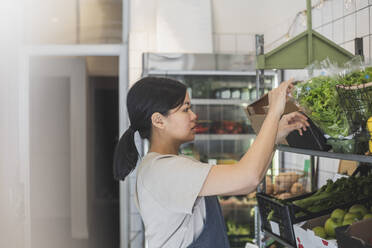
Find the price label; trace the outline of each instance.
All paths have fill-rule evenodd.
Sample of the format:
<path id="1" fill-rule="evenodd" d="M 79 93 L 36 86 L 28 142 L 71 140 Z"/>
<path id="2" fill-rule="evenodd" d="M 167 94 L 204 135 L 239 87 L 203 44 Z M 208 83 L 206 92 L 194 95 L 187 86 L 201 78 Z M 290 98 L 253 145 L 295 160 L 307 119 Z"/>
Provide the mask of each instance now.
<path id="1" fill-rule="evenodd" d="M 280 231 L 278 223 L 271 221 L 270 220 L 271 229 L 273 233 L 279 236 L 280 236 Z"/>

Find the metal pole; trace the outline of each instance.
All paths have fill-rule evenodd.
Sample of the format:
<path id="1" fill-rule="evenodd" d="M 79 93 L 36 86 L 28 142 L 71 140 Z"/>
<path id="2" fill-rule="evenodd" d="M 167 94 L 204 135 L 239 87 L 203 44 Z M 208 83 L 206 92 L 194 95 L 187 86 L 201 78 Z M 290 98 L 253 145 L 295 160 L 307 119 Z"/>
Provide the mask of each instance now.
<path id="1" fill-rule="evenodd" d="M 261 236 L 261 222 L 260 215 L 258 210 L 258 206 L 255 206 L 255 233 L 256 243 L 258 247 L 262 247 Z M 258 99 L 260 95 L 260 88 L 261 84 L 263 87 L 264 77 L 264 70 L 262 69 L 260 70 L 256 70 L 256 99 Z M 264 36 L 262 35 L 257 35 L 255 36 L 256 40 L 256 56 L 265 54 L 264 53 Z M 264 182 L 263 189 L 261 189 L 260 184 L 257 188 L 257 192 L 263 192 L 265 189 L 266 177 L 264 177 L 263 184 Z"/>
<path id="2" fill-rule="evenodd" d="M 312 34 L 312 11 L 311 0 L 307 0 L 307 22 L 308 40 L 308 64 L 311 64 L 313 61 L 313 51 Z"/>
<path id="3" fill-rule="evenodd" d="M 314 156 L 310 156 L 310 163 L 311 179 L 311 191 L 315 191 L 317 186 L 316 184 L 316 180 L 315 165 L 315 158 Z"/>
<path id="4" fill-rule="evenodd" d="M 262 69 L 260 70 L 256 70 L 256 99 L 259 99 L 261 90 L 263 91 L 264 90 L 259 87 L 264 85 L 264 70 Z M 264 36 L 262 35 L 256 35 L 256 56 L 265 54 L 264 53 Z"/>

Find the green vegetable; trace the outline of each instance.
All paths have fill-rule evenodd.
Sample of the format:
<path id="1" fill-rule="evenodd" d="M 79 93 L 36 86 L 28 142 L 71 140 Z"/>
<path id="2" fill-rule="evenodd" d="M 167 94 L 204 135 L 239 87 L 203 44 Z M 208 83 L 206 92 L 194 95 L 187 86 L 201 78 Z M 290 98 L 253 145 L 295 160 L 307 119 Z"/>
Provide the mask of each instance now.
<path id="1" fill-rule="evenodd" d="M 249 235 L 250 233 L 249 226 L 240 225 L 236 225 L 235 223 L 230 220 L 229 219 L 226 223 L 227 227 L 227 234 L 230 235 Z"/>
<path id="2" fill-rule="evenodd" d="M 319 190 L 312 195 L 306 198 L 299 200 L 294 201 L 293 204 L 298 206 L 311 212 L 319 212 L 323 210 L 339 206 L 339 205 L 354 201 L 368 197 L 372 197 L 372 175 L 365 177 L 351 177 L 347 178 L 345 177 L 341 178 L 334 182 L 332 180 L 328 180 L 326 185 L 322 186 Z"/>
<path id="3" fill-rule="evenodd" d="M 339 138 L 340 135 L 345 137 L 351 134 L 351 131 L 347 117 L 340 104 L 340 100 L 336 88 L 336 84 L 351 85 L 356 84 L 358 85 L 372 81 L 372 66 L 363 71 L 355 72 L 348 74 L 344 77 L 335 78 L 324 76 L 315 77 L 305 82 L 297 84 L 293 92 L 293 96 L 298 102 L 301 107 L 303 107 L 306 113 L 323 132 L 334 138 Z"/>
<path id="4" fill-rule="evenodd" d="M 349 134 L 349 124 L 344 113 L 339 104 L 339 99 L 335 86 L 336 88 L 337 81 L 329 77 L 322 76 L 316 77 L 306 82 L 297 85 L 293 95 L 304 109 L 305 108 L 307 114 L 324 132 L 332 137 L 338 138 L 339 135 L 346 136 Z"/>

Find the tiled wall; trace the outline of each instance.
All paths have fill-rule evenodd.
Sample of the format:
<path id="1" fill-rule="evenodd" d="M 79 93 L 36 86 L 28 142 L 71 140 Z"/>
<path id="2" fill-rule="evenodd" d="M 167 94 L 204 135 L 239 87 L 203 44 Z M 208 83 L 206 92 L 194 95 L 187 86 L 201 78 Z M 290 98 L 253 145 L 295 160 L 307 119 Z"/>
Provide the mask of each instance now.
<path id="1" fill-rule="evenodd" d="M 344 0 L 326 0 L 323 5 L 312 10 L 312 17 L 313 29 L 354 54 L 354 39 L 357 37 L 363 37 L 364 56 L 367 60 L 371 58 L 372 30 L 371 23 L 372 25 L 372 0 L 353 0 L 348 2 Z M 255 35 L 250 33 L 214 33 L 214 51 L 217 53 L 226 53 L 243 54 L 255 52 Z M 289 38 L 287 37 L 282 37 L 289 29 L 292 21 L 281 23 L 276 27 L 264 32 L 265 42 L 265 51 L 269 51 L 283 43 Z M 290 39 L 306 29 L 306 17 L 302 16 L 298 18 L 290 32 Z"/>
<path id="2" fill-rule="evenodd" d="M 372 0 L 355 0 L 351 1 L 339 0 L 328 0 L 320 7 L 313 10 L 312 14 L 313 29 L 352 53 L 355 53 L 354 42 L 355 37 L 363 37 L 363 51 L 366 62 L 370 62 L 372 41 Z M 339 160 L 333 159 L 321 158 L 320 165 L 319 185 L 322 185 L 338 171 Z M 304 156 L 287 153 L 285 155 L 286 166 L 302 169 L 304 165 L 304 160 L 309 159 L 308 156 Z M 298 77 L 302 77 L 305 75 L 298 75 L 302 72 L 286 71 L 285 79 L 287 79 L 293 76 Z M 292 35 L 295 35 L 305 30 L 305 26 L 301 23 L 296 23 L 297 31 Z"/>
<path id="3" fill-rule="evenodd" d="M 363 40 L 364 57 L 367 59 L 371 58 L 371 45 L 372 41 L 371 36 L 372 26 L 371 28 L 372 20 L 372 0 L 355 0 L 351 1 L 337 0 L 330 0 L 325 2 L 322 7 L 313 10 L 313 28 L 320 33 L 354 54 L 354 39 L 361 36 Z"/>
<path id="4" fill-rule="evenodd" d="M 255 53 L 255 36 L 254 34 L 242 33 L 214 33 L 213 38 L 214 38 L 213 42 L 214 52 L 217 53 L 244 54 Z"/>

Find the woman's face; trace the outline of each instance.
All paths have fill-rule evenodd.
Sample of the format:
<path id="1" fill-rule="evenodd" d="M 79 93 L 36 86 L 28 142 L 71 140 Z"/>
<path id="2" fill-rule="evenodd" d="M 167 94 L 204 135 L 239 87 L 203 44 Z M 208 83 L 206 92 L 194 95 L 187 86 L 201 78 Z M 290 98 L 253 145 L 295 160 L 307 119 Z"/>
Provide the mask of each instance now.
<path id="1" fill-rule="evenodd" d="M 186 92 L 186 96 L 182 105 L 183 106 L 170 110 L 169 114 L 166 118 L 166 132 L 174 139 L 182 143 L 194 140 L 195 134 L 195 128 L 197 117 L 191 109 L 190 96 Z"/>

